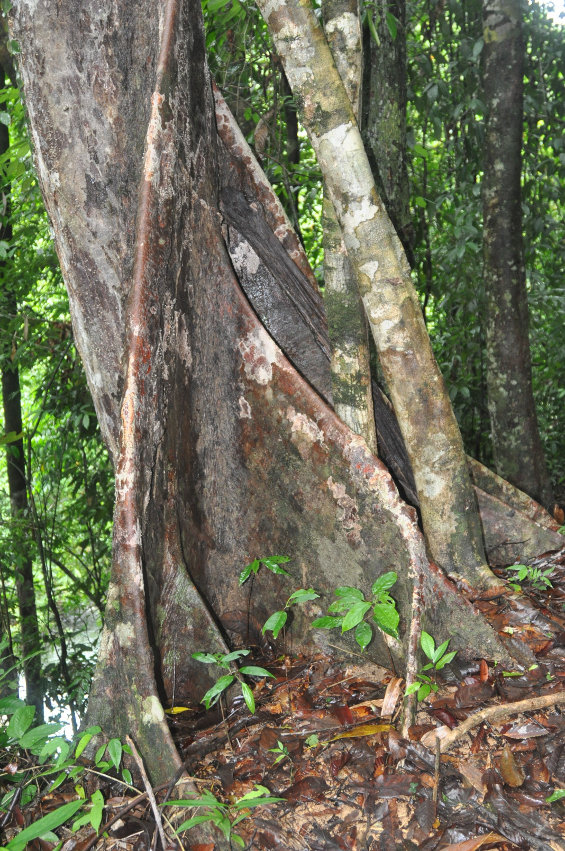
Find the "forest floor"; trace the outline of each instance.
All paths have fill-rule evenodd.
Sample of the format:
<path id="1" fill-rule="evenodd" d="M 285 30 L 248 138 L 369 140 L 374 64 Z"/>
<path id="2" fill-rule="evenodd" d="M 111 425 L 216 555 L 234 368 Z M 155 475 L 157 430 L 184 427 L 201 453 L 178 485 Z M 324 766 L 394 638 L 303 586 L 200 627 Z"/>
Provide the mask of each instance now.
<path id="1" fill-rule="evenodd" d="M 242 699 L 235 699 L 226 718 L 210 728 L 210 714 L 184 712 L 171 716 L 171 725 L 189 773 L 202 795 L 213 795 L 220 804 L 202 808 L 165 807 L 157 823 L 146 792 L 135 799 L 124 797 L 116 786 L 101 787 L 106 801 L 101 839 L 87 826 L 71 836 L 62 831 L 62 851 L 87 851 L 91 848 L 144 851 L 160 847 L 159 830 L 172 837 L 170 826 L 197 815 L 224 817 L 224 826 L 242 816 L 231 832 L 232 847 L 297 851 L 412 851 L 473 851 L 477 849 L 565 851 L 565 662 L 564 647 L 565 550 L 534 563 L 541 571 L 552 567 L 551 588 L 523 588 L 536 607 L 562 626 L 550 637 L 535 624 L 530 604 L 510 606 L 505 596 L 476 602 L 499 632 L 526 640 L 539 662 L 522 675 L 492 667 L 483 659 L 451 681 L 438 681 L 439 689 L 418 705 L 417 716 L 405 739 L 399 733 L 404 682 L 392 671 L 365 663 L 361 655 L 348 665 L 324 658 L 261 660 L 275 676 L 255 686 L 256 713 L 251 717 Z M 283 800 L 247 810 L 236 802 L 258 787 Z M 213 851 L 214 844 L 196 844 L 189 830 L 181 834 L 182 845 L 167 845 L 192 851 Z M 440 755 L 436 736 L 438 726 L 452 741 Z M 47 851 L 55 846 L 41 841 L 36 851 Z"/>

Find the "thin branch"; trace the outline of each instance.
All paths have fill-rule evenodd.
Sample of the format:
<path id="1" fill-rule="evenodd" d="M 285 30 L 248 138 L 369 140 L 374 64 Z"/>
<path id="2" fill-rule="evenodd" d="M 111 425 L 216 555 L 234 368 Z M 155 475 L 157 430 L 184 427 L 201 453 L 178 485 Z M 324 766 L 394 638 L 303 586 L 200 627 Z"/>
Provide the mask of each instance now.
<path id="1" fill-rule="evenodd" d="M 512 715 L 543 709 L 565 703 L 565 688 L 564 690 L 508 704 L 503 704 L 484 708 L 470 716 L 456 728 L 447 732 L 442 737 L 438 732 L 445 728 L 439 728 L 436 738 L 440 739 L 440 748 L 442 753 L 446 751 L 456 742 L 472 729 L 486 721 L 491 721 Z"/>
<path id="2" fill-rule="evenodd" d="M 154 816 L 162 845 L 163 851 L 167 848 L 168 843 L 165 835 L 162 823 L 161 814 L 152 788 L 144 766 L 143 761 L 131 737 L 127 734 L 125 738 L 132 751 L 133 756 L 141 775 Z"/>

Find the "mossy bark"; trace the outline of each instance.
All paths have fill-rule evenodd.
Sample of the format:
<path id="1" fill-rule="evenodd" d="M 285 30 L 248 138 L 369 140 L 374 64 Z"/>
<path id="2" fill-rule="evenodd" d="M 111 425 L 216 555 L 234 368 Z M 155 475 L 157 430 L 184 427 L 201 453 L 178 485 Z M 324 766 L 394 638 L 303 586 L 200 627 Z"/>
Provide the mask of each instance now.
<path id="1" fill-rule="evenodd" d="M 324 268 L 325 301 L 331 345 L 332 396 L 335 410 L 344 422 L 355 432 L 362 436 L 373 453 L 377 453 L 377 440 L 373 409 L 367 322 L 364 313 L 355 278 L 332 203 L 325 190 L 323 206 Z M 323 0 L 322 9 L 324 28 L 335 62 L 356 116 L 359 112 L 361 76 L 361 36 L 358 0 Z"/>

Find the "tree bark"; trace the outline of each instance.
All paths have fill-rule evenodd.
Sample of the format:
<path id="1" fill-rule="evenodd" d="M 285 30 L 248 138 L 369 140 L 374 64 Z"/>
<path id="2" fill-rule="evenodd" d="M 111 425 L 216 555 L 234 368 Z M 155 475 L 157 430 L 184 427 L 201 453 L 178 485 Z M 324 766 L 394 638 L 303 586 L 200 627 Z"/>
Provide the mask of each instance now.
<path id="1" fill-rule="evenodd" d="M 486 356 L 488 403 L 495 465 L 497 473 L 549 509 L 553 506 L 554 499 L 540 438 L 532 389 L 531 362 L 528 330 L 529 322 L 523 249 L 521 194 L 521 158 L 523 123 L 524 46 L 521 28 L 521 0 L 483 0 L 484 45 L 483 56 L 483 82 L 487 120 L 484 152 L 483 215 L 484 274 L 486 297 Z"/>
<path id="2" fill-rule="evenodd" d="M 413 264 L 414 230 L 409 203 L 410 199 L 406 154 L 406 110 L 407 102 L 406 79 L 406 0 L 376 0 L 368 8 L 367 14 L 373 16 L 373 29 L 366 26 L 364 36 L 364 52 L 361 131 L 377 189 L 412 266 Z"/>
<path id="3" fill-rule="evenodd" d="M 495 579 L 486 565 L 478 512 L 468 473 L 461 438 L 442 377 L 434 358 L 402 246 L 379 198 L 351 107 L 324 37 L 307 0 L 292 0 L 266 3 L 260 0 L 260 6 L 302 111 L 302 118 L 315 150 L 340 224 L 384 373 L 414 473 L 427 543 L 433 559 L 455 579 L 486 588 Z"/>
<path id="4" fill-rule="evenodd" d="M 331 362 L 332 392 L 334 408 L 343 421 L 356 433 L 362 435 L 372 453 L 377 454 L 377 440 L 373 408 L 368 332 L 367 323 L 355 278 L 332 203 L 325 188 L 323 209 L 325 303 L 332 351 Z M 324 29 L 339 73 L 356 117 L 359 116 L 362 55 L 358 0 L 324 0 L 322 7 Z"/>

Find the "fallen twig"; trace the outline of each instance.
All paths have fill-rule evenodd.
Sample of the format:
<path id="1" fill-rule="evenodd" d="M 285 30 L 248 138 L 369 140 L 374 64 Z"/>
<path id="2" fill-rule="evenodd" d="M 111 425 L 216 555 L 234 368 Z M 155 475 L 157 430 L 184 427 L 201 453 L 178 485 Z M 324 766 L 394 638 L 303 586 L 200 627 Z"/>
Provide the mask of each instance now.
<path id="1" fill-rule="evenodd" d="M 485 721 L 490 721 L 507 716 L 546 708 L 565 703 L 565 690 L 522 700 L 517 702 L 504 704 L 483 708 L 469 717 L 453 730 L 448 730 L 440 727 L 435 738 L 440 740 L 440 749 L 442 753 L 449 749 L 452 745 L 472 729 Z M 438 735 L 439 730 L 445 730 L 445 735 Z"/>
<path id="2" fill-rule="evenodd" d="M 162 845 L 163 851 L 167 848 L 168 845 L 162 823 L 161 814 L 152 788 L 144 766 L 143 761 L 133 741 L 129 735 L 126 735 L 126 741 L 132 751 L 132 754 L 141 775 L 154 816 Z"/>

